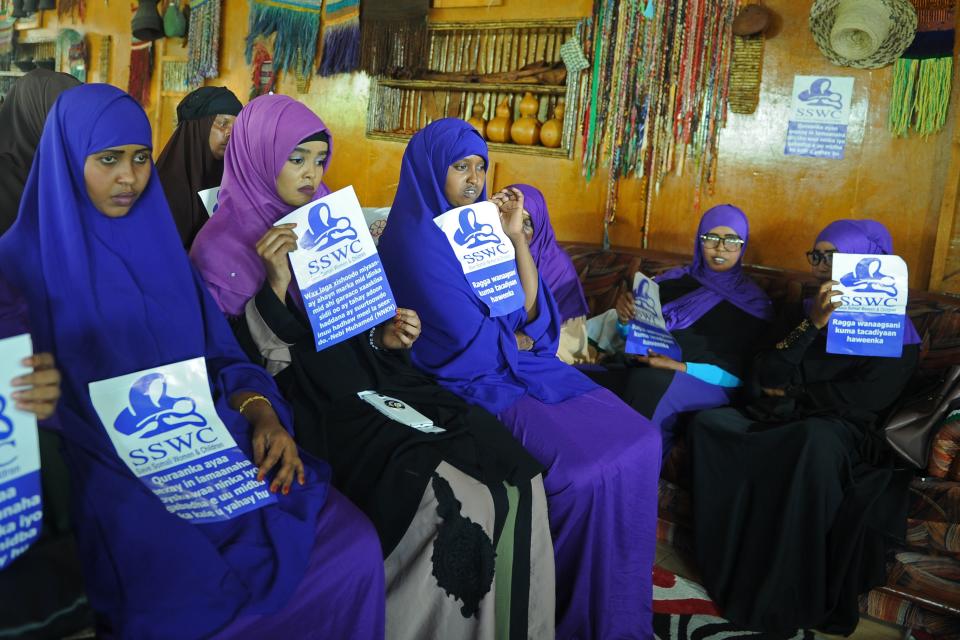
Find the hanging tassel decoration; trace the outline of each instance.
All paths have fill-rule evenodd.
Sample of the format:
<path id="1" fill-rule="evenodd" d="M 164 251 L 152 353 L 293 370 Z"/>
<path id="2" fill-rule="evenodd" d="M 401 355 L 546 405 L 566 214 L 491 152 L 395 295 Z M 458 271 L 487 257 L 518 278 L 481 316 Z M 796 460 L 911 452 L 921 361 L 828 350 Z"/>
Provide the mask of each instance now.
<path id="1" fill-rule="evenodd" d="M 918 31 L 912 44 L 896 62 L 894 66 L 893 86 L 888 115 L 888 129 L 894 136 L 902 137 L 909 135 L 911 129 L 923 137 L 938 133 L 946 123 L 952 86 L 954 37 L 954 24 L 956 13 L 956 0 L 911 0 L 918 13 Z"/>
<path id="2" fill-rule="evenodd" d="M 275 76 L 273 69 L 273 60 L 272 55 L 269 51 L 263 44 L 258 42 L 254 45 L 254 49 L 252 57 L 252 86 L 249 99 L 264 95 L 273 91 Z"/>
<path id="3" fill-rule="evenodd" d="M 188 32 L 188 64 L 187 68 L 188 78 L 191 86 L 199 86 L 205 78 L 215 78 L 219 76 L 218 63 L 220 39 L 221 11 L 221 0 L 192 0 L 189 4 L 190 10 Z"/>
<path id="4" fill-rule="evenodd" d="M 364 0 L 361 18 L 361 41 L 360 68 L 372 76 L 388 75 L 400 69 L 409 69 L 423 66 L 428 58 L 429 42 L 427 27 L 427 16 L 429 9 L 429 0 Z"/>
<path id="5" fill-rule="evenodd" d="M 153 68 L 153 42 L 146 42 L 134 41 L 131 45 L 131 51 L 129 75 L 127 92 L 145 108 L 149 105 L 151 79 Z"/>
<path id="6" fill-rule="evenodd" d="M 316 51 L 319 32 L 322 0 L 253 0 L 250 4 L 249 30 L 246 41 L 246 59 L 249 64 L 252 60 L 254 45 L 259 36 L 265 38 L 276 33 L 273 56 L 273 73 L 280 73 L 287 70 L 300 74 L 308 74 L 312 72 Z"/>
<path id="7" fill-rule="evenodd" d="M 329 76 L 341 73 L 351 73 L 357 69 L 360 59 L 360 0 L 326 0 L 322 20 L 322 47 L 321 62 L 317 72 L 320 76 Z"/>

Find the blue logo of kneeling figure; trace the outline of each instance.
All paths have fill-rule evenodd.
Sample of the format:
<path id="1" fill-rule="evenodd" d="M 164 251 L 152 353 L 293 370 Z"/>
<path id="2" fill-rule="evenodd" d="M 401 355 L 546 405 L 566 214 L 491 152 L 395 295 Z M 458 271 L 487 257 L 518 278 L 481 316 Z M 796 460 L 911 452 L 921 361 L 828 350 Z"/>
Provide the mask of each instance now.
<path id="1" fill-rule="evenodd" d="M 129 406 L 115 419 L 114 426 L 117 431 L 128 436 L 139 434 L 139 438 L 150 438 L 183 427 L 205 427 L 208 421 L 196 411 L 196 402 L 190 397 L 176 397 L 169 395 L 165 377 L 159 373 L 150 373 L 137 380 L 131 387 L 129 394 Z"/>
<path id="2" fill-rule="evenodd" d="M 635 304 L 643 311 L 652 315 L 656 315 L 656 305 L 650 292 L 650 280 L 642 280 L 634 293 Z"/>
<path id="3" fill-rule="evenodd" d="M 309 229 L 300 240 L 301 249 L 319 251 L 348 240 L 354 240 L 358 238 L 357 232 L 352 228 L 349 218 L 343 217 L 334 217 L 327 203 L 318 203 L 308 212 L 308 219 Z"/>
<path id="4" fill-rule="evenodd" d="M 469 248 L 475 248 L 487 244 L 497 244 L 501 243 L 500 237 L 496 234 L 492 225 L 486 223 L 482 224 L 478 223 L 475 212 L 472 209 L 468 208 L 461 211 L 459 215 L 460 228 L 455 231 L 454 236 L 454 240 L 460 245 Z"/>
<path id="5" fill-rule="evenodd" d="M 12 438 L 14 429 L 11 419 L 5 415 L 7 407 L 7 399 L 2 395 L 0 395 L 0 466 L 5 466 L 13 462 L 16 458 L 16 441 Z"/>
<path id="6" fill-rule="evenodd" d="M 842 96 L 839 92 L 831 91 L 831 81 L 827 78 L 820 78 L 811 83 L 810 87 L 798 95 L 798 99 L 809 106 L 816 107 L 830 107 L 838 110 L 842 109 Z"/>
<path id="7" fill-rule="evenodd" d="M 840 283 L 855 292 L 862 293 L 872 292 L 885 294 L 892 297 L 897 297 L 896 278 L 881 273 L 881 259 L 874 257 L 868 257 L 860 260 L 852 272 L 840 277 Z"/>

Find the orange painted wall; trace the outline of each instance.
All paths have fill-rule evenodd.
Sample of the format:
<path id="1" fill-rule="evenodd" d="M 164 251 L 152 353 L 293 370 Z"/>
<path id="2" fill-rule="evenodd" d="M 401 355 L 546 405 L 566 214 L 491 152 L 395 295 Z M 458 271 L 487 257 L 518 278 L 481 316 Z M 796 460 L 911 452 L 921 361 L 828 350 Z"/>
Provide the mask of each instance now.
<path id="1" fill-rule="evenodd" d="M 819 228 L 836 217 L 877 217 L 892 229 L 899 252 L 911 266 L 913 286 L 927 285 L 953 126 L 931 140 L 894 140 L 885 129 L 892 68 L 869 71 L 833 67 L 818 52 L 807 29 L 810 0 L 764 0 L 781 17 L 774 36 L 766 42 L 760 105 L 755 115 L 731 115 L 720 139 L 719 174 L 714 193 L 703 195 L 703 208 L 728 201 L 739 205 L 750 215 L 753 230 L 746 260 L 773 266 L 804 268 L 803 255 Z M 365 206 L 389 205 L 393 200 L 403 148 L 401 143 L 369 140 L 364 137 L 369 80 L 364 74 L 312 80 L 308 95 L 297 95 L 293 78 L 283 78 L 278 90 L 303 100 L 324 118 L 336 137 L 335 155 L 327 180 L 333 188 L 353 184 Z M 588 184 L 581 178 L 578 161 L 492 153 L 495 188 L 519 181 L 535 183 L 545 191 L 560 239 L 599 242 L 606 189 L 604 171 Z M 783 156 L 783 148 L 794 74 L 854 76 L 854 103 L 844 160 L 823 160 Z M 698 215 L 693 209 L 693 187 L 688 177 L 669 176 L 652 206 L 649 248 L 690 252 Z M 91 34 L 91 78 L 97 79 L 97 34 L 115 34 L 111 82 L 125 88 L 129 55 L 129 5 L 89 2 L 87 20 L 77 28 Z M 250 72 L 243 58 L 248 6 L 246 0 L 224 0 L 220 79 L 210 84 L 226 84 L 243 98 L 249 92 Z M 433 10 L 432 20 L 485 20 L 588 16 L 591 0 L 554 0 L 550 3 L 504 0 L 501 6 L 479 9 Z M 640 183 L 629 179 L 621 184 L 617 224 L 610 230 L 613 244 L 637 246 L 641 243 L 642 208 Z M 158 129 L 158 142 L 168 136 L 173 122 L 165 116 Z M 168 53 L 181 51 L 177 42 L 167 41 Z M 55 26 L 55 17 L 48 17 L 47 26 Z"/>

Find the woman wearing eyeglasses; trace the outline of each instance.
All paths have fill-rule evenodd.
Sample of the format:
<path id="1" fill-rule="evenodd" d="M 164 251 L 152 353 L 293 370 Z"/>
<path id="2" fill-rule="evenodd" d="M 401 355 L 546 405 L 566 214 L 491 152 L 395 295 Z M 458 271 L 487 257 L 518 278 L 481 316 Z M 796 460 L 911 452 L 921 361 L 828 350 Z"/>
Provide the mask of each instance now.
<path id="1" fill-rule="evenodd" d="M 741 386 L 756 336 L 764 333 L 773 313 L 767 294 L 742 271 L 741 261 L 749 233 L 748 217 L 738 208 L 727 204 L 713 207 L 702 216 L 697 233 L 692 264 L 666 272 L 654 279 L 659 283 L 662 308 L 666 326 L 682 349 L 683 362 L 653 352 L 640 356 L 626 356 L 623 362 L 608 363 L 605 371 L 586 373 L 619 395 L 636 410 L 661 427 L 664 458 L 674 442 L 673 427 L 680 413 L 727 405 L 734 391 Z M 631 292 L 625 292 L 617 302 L 618 326 L 624 329 L 634 314 L 634 299 Z"/>
<path id="2" fill-rule="evenodd" d="M 750 384 L 756 396 L 745 409 L 722 408 L 699 413 L 690 424 L 696 554 L 704 585 L 727 619 L 747 629 L 788 634 L 799 628 L 813 628 L 827 633 L 849 635 L 858 624 L 858 595 L 885 581 L 885 551 L 888 540 L 904 537 L 907 476 L 893 471 L 881 428 L 882 418 L 907 384 L 917 363 L 920 338 L 909 319 L 906 323 L 903 352 L 899 358 L 827 354 L 825 328 L 838 303 L 831 278 L 833 253 L 892 254 L 892 239 L 884 226 L 871 220 L 839 220 L 826 227 L 817 237 L 813 250 L 807 253 L 813 274 L 821 283 L 815 295 L 805 300 L 775 338 L 776 342 L 756 355 Z"/>

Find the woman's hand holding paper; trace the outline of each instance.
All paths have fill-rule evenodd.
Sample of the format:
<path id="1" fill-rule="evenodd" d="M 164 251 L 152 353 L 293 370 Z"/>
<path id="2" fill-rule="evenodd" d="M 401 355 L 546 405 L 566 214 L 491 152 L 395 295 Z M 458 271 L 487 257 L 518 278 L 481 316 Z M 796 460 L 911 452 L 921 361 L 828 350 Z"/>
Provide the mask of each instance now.
<path id="1" fill-rule="evenodd" d="M 267 274 L 267 280 L 274 292 L 281 301 L 285 301 L 287 289 L 291 281 L 292 277 L 287 255 L 297 249 L 297 237 L 293 230 L 297 224 L 288 223 L 271 227 L 256 244 L 256 251 L 263 263 Z"/>
<path id="2" fill-rule="evenodd" d="M 635 301 L 631 291 L 624 291 L 618 298 L 616 304 L 616 310 L 618 318 L 621 324 L 625 324 L 631 320 L 635 314 Z"/>
<path id="3" fill-rule="evenodd" d="M 834 299 L 842 293 L 838 290 L 834 290 L 833 286 L 840 284 L 836 281 L 830 280 L 823 283 L 813 299 L 809 313 L 809 319 L 817 329 L 823 329 L 828 323 L 833 311 L 842 306 L 842 302 Z"/>
<path id="4" fill-rule="evenodd" d="M 418 314 L 414 310 L 398 308 L 396 316 L 391 320 L 384 323 L 379 326 L 375 336 L 384 348 L 396 350 L 411 348 L 421 333 L 421 324 Z"/>
<path id="5" fill-rule="evenodd" d="M 61 376 L 55 365 L 53 356 L 49 353 L 39 353 L 24 360 L 23 365 L 33 368 L 33 373 L 15 378 L 12 382 L 12 387 L 30 387 L 25 389 L 16 390 L 12 395 L 17 409 L 34 413 L 39 420 L 47 419 L 54 413 L 57 402 L 61 395 L 60 382 Z"/>

